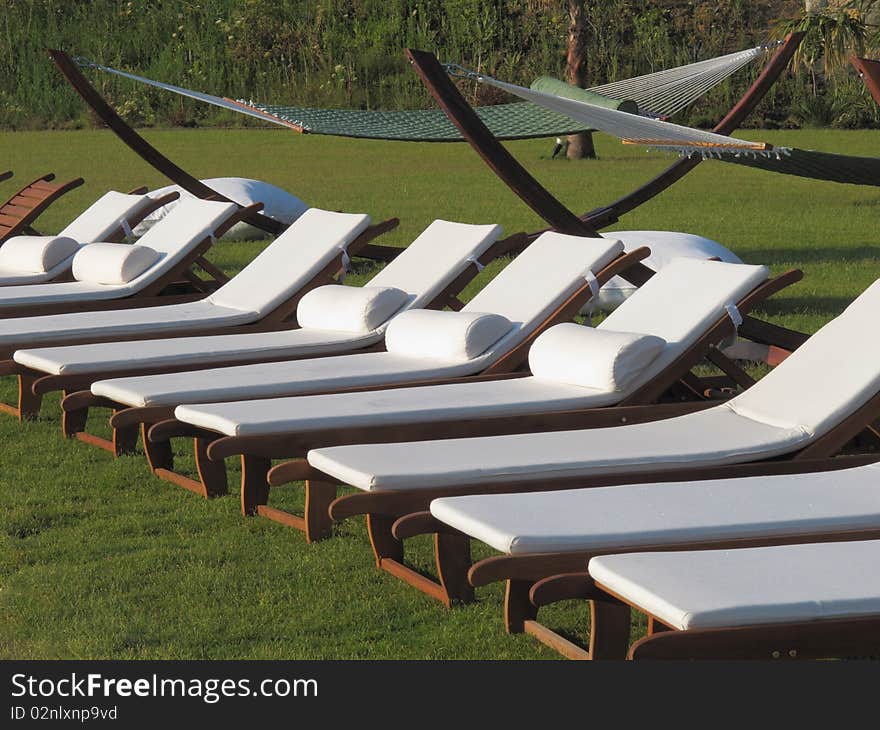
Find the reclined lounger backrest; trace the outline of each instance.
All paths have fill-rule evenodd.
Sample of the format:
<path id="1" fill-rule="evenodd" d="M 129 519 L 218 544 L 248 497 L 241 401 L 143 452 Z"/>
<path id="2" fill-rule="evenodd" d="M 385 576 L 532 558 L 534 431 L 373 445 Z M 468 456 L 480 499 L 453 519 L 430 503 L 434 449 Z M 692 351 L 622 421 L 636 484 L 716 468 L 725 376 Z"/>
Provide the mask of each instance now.
<path id="1" fill-rule="evenodd" d="M 783 362 L 749 389 L 724 405 L 741 416 L 783 429 L 799 428 L 815 439 L 827 433 L 862 406 L 880 391 L 880 339 L 876 335 L 876 320 L 880 305 L 880 280 L 878 280 L 846 308 L 843 313 L 820 329 Z"/>
<path id="2" fill-rule="evenodd" d="M 340 213 L 311 208 L 304 213 L 283 233 L 256 257 L 238 274 L 208 297 L 207 301 L 222 307 L 257 313 L 261 317 L 267 315 L 287 300 L 325 267 L 370 224 L 370 217 L 365 214 Z M 185 199 L 175 207 L 169 217 L 191 200 Z M 149 235 L 165 221 L 167 217 L 150 230 Z"/>
<path id="3" fill-rule="evenodd" d="M 513 324 L 510 330 L 477 358 L 482 365 L 486 366 L 527 338 L 530 334 L 584 284 L 590 272 L 595 275 L 623 252 L 622 242 L 598 238 L 586 238 L 546 231 L 513 260 L 461 310 L 468 313 L 490 313 L 501 315 Z"/>
<path id="4" fill-rule="evenodd" d="M 131 248 L 145 247 L 157 253 L 155 261 L 135 277 L 123 283 L 112 283 L 112 291 L 121 295 L 137 292 L 158 279 L 184 259 L 200 243 L 209 236 L 239 208 L 236 204 L 190 199 L 180 203 L 175 210 L 136 242 Z M 87 264 L 80 265 L 80 256 L 89 254 L 95 263 L 100 265 L 101 256 L 92 256 L 99 249 L 88 246 L 83 248 L 74 260 L 74 277 L 80 280 L 89 273 Z"/>
<path id="5" fill-rule="evenodd" d="M 733 306 L 768 278 L 769 270 L 764 266 L 760 266 L 681 258 L 670 263 L 643 285 L 597 326 L 598 330 L 638 334 L 649 334 L 662 338 L 666 343 L 660 353 L 630 386 L 627 391 L 632 392 L 642 384 L 648 382 L 672 363 L 701 337 L 724 314 L 727 306 Z"/>
<path id="6" fill-rule="evenodd" d="M 502 226 L 466 224 L 441 220 L 435 220 L 411 243 L 364 286 L 373 287 L 391 287 L 403 290 L 409 294 L 408 308 L 425 307 L 434 299 L 459 275 L 491 246 L 502 234 Z"/>
<path id="7" fill-rule="evenodd" d="M 153 202 L 147 195 L 126 194 L 113 191 L 108 191 L 66 226 L 57 236 L 67 237 L 81 243 L 88 243 L 98 241 L 107 241 L 118 228 L 123 220 L 130 222 L 143 210 Z"/>

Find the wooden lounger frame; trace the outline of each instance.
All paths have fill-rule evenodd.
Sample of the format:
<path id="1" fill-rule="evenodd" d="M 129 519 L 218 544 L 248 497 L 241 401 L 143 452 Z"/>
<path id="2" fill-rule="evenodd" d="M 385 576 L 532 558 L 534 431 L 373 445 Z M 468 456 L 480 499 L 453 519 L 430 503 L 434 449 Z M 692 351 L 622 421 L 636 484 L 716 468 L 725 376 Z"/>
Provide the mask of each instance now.
<path id="1" fill-rule="evenodd" d="M 129 407 L 92 394 L 89 390 L 80 390 L 65 397 L 62 402 L 64 434 L 86 440 L 118 455 L 131 452 L 136 444 L 139 433 L 144 433 L 143 444 L 150 467 L 158 476 L 204 496 L 215 496 L 226 491 L 226 472 L 223 463 L 209 464 L 200 450 L 208 445 L 196 439 L 196 454 L 199 461 L 200 481 L 195 480 L 175 472 L 170 447 L 166 440 L 173 435 L 166 430 L 165 442 L 148 440 L 147 433 L 153 425 L 173 418 L 174 406 Z M 496 242 L 479 257 L 473 267 L 469 266 L 429 303 L 426 308 L 459 310 L 464 305 L 457 297 L 484 265 L 499 257 L 517 253 L 526 248 L 530 240 L 528 235 L 519 233 Z M 114 412 L 109 422 L 113 430 L 113 442 L 82 433 L 89 409 L 95 407 L 111 408 Z M 287 355 L 270 358 L 264 353 L 252 359 L 223 363 L 210 363 L 201 368 L 188 365 L 177 369 L 182 371 L 276 361 L 291 361 L 310 357 L 292 357 Z M 626 256 L 630 268 L 637 267 L 638 275 L 647 277 L 651 271 L 639 263 L 647 254 L 647 249 L 641 249 Z M 359 348 L 357 352 L 379 351 L 384 347 L 380 342 L 371 347 Z M 381 385 L 367 388 L 352 388 L 334 392 L 378 389 Z M 338 350 L 333 356 L 349 354 Z M 164 365 L 158 372 L 170 372 Z M 122 377 L 117 371 L 110 377 Z"/>
<path id="2" fill-rule="evenodd" d="M 863 655 L 880 651 L 880 618 L 824 620 L 738 627 L 681 631 L 669 626 L 634 603 L 626 601 L 610 589 L 595 581 L 583 568 L 593 556 L 652 551 L 728 549 L 794 544 L 880 539 L 878 528 L 846 531 L 831 531 L 753 539 L 719 540 L 712 542 L 683 542 L 636 548 L 625 544 L 618 549 L 577 553 L 579 558 L 586 557 L 579 572 L 559 573 L 533 581 L 528 593 L 529 603 L 521 622 L 521 629 L 569 659 L 800 659 L 840 657 L 853 654 Z M 585 600 L 591 603 L 590 643 L 588 648 L 577 645 L 536 621 L 539 608 L 564 600 Z M 629 646 L 632 608 L 648 616 L 648 635 Z M 527 584 L 552 562 L 551 555 L 534 555 L 528 565 L 519 566 Z M 860 455 L 829 460 L 833 469 L 849 468 L 876 462 L 878 455 Z M 805 462 L 785 462 L 787 469 L 776 473 L 803 473 L 822 470 L 825 464 Z M 573 565 L 567 553 L 557 556 L 556 565 Z"/>
<path id="3" fill-rule="evenodd" d="M 96 373 L 83 380 L 83 376 L 54 376 L 30 369 L 11 359 L 14 351 L 28 346 L 23 343 L 0 349 L 0 376 L 17 376 L 19 383 L 19 395 L 17 407 L 0 402 L 0 412 L 11 413 L 22 421 L 38 416 L 44 394 L 58 390 L 69 393 L 88 386 L 104 374 Z M 338 273 L 343 269 L 344 253 L 340 252 L 302 288 L 255 323 L 230 327 L 210 327 L 178 333 L 173 332 L 163 333 L 162 338 L 268 331 L 290 328 L 300 298 L 313 288 L 335 281 Z M 392 218 L 370 226 L 348 245 L 347 251 L 351 257 L 360 256 L 364 248 L 369 247 L 374 239 L 398 226 L 400 219 Z M 149 288 L 157 293 L 142 295 L 149 297 L 147 306 L 171 304 L 203 298 L 209 292 L 203 291 L 195 295 L 157 295 L 161 289 L 158 282 Z M 154 333 L 126 336 L 117 334 L 101 336 L 90 335 L 80 340 L 68 341 L 62 344 L 71 345 L 113 341 L 130 341 L 146 339 L 154 339 L 158 336 Z M 74 412 L 69 417 L 66 410 L 63 427 L 66 435 L 74 435 L 83 429 L 87 410 L 82 414 Z M 138 306 L 139 297 L 130 299 L 112 300 L 104 303 L 104 310 L 116 310 Z M 236 212 L 216 233 L 217 237 L 248 215 L 249 207 Z M 201 251 L 211 246 L 211 238 L 207 237 L 186 261 L 201 263 Z M 148 369 L 134 369 L 113 373 L 118 377 L 155 372 Z M 222 284 L 230 279 L 217 268 L 217 276 Z M 173 281 L 181 273 L 169 272 L 163 279 Z M 184 268 L 182 262 L 177 268 L 187 273 L 189 264 Z M 161 372 L 170 372 L 171 368 L 164 366 Z M 181 369 L 198 369 L 189 366 Z"/>
<path id="4" fill-rule="evenodd" d="M 49 173 L 38 178 L 22 188 L 0 207 L 0 243 L 14 236 L 38 234 L 32 226 L 36 219 L 53 203 L 66 193 L 84 184 L 84 178 L 78 178 L 61 183 L 55 183 L 55 174 Z M 4 179 L 11 177 L 11 173 L 5 173 Z"/>
<path id="5" fill-rule="evenodd" d="M 554 413 L 550 412 L 510 417 L 473 417 L 467 420 L 327 429 L 319 431 L 248 437 L 231 437 L 170 419 L 153 425 L 146 434 L 148 452 L 160 445 L 169 453 L 168 439 L 179 436 L 193 436 L 199 481 L 186 479 L 181 485 L 207 497 L 219 496 L 227 492 L 226 471 L 221 461 L 232 456 L 240 456 L 242 469 L 241 502 L 243 515 L 258 515 L 304 531 L 310 543 L 330 536 L 332 524 L 328 509 L 337 493 L 337 486 L 321 480 L 307 480 L 305 517 L 299 516 L 268 506 L 270 487 L 300 480 L 304 457 L 309 449 L 351 443 L 378 443 L 403 440 L 407 441 L 576 428 L 600 409 L 581 409 Z M 726 315 L 707 330 L 703 337 L 653 380 L 626 399 L 628 418 L 653 420 L 704 407 L 712 403 L 668 403 L 652 406 L 631 407 L 635 404 L 655 403 L 664 394 L 687 400 L 701 399 L 708 384 L 689 374 L 690 369 L 708 355 L 728 376 L 723 383 L 748 387 L 754 381 L 712 346 L 733 332 L 733 325 Z M 516 358 L 476 376 L 396 384 L 388 387 L 395 388 L 515 378 L 528 375 L 509 368 L 514 363 L 519 367 L 528 347 L 527 342 L 516 352 Z M 791 271 L 762 284 L 738 303 L 746 312 L 776 292 L 802 278 L 800 271 Z M 541 329 L 570 318 L 590 295 L 589 287 L 576 293 Z M 599 275 L 600 282 L 611 277 L 625 265 L 624 256 Z M 272 459 L 298 459 L 270 470 Z M 377 389 L 372 387 L 340 390 L 336 393 Z M 377 552 L 377 564 L 389 567 L 390 563 L 382 563 Z"/>

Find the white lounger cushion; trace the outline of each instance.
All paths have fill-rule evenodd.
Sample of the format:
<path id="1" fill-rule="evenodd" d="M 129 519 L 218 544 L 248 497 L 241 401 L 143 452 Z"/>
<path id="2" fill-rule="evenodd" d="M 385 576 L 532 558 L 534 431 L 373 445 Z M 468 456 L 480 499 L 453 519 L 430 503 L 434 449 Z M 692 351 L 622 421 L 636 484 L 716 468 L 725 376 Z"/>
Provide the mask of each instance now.
<path id="1" fill-rule="evenodd" d="M 73 276 L 77 281 L 105 285 L 119 285 L 127 283 L 143 273 L 160 259 L 161 255 L 149 246 L 98 242 L 83 247 L 74 257 L 72 267 Z"/>
<path id="2" fill-rule="evenodd" d="M 517 555 L 544 553 L 585 552 L 605 553 L 620 550 L 673 547 L 679 544 L 772 537 L 789 538 L 801 535 L 880 528 L 880 502 L 877 498 L 880 463 L 846 470 L 791 475 L 682 482 L 658 483 L 529 493 L 462 496 L 433 500 L 430 509 L 436 518 L 502 552 Z"/>
<path id="3" fill-rule="evenodd" d="M 79 281 L 6 287 L 0 291 L 0 306 L 5 307 L 19 305 L 42 304 L 58 304 L 82 300 L 101 301 L 120 298 L 137 293 L 173 267 L 185 257 L 236 209 L 236 205 L 188 198 L 175 208 L 175 212 L 156 225 L 135 244 L 149 247 L 162 254 L 158 262 L 143 273 L 125 284 L 109 286 Z M 26 331 L 27 324 L 18 324 L 13 331 Z M 3 328 L 0 341 L 7 340 L 3 333 L 7 334 L 13 330 Z"/>
<path id="4" fill-rule="evenodd" d="M 13 354 L 16 362 L 44 373 L 58 375 L 70 375 L 130 369 L 134 364 L 147 368 L 158 368 L 163 366 L 198 365 L 210 361 L 230 362 L 255 359 L 294 358 L 311 355 L 328 355 L 373 343 L 376 339 L 371 335 L 354 336 L 350 333 L 334 330 L 300 329 L 289 330 L 181 337 L 123 342 L 96 342 L 91 344 L 44 347 L 18 350 Z"/>
<path id="5" fill-rule="evenodd" d="M 307 458 L 310 464 L 347 484 L 366 490 L 415 489 L 465 484 L 582 477 L 609 472 L 632 473 L 650 470 L 694 467 L 704 463 L 719 464 L 735 463 L 786 453 L 809 439 L 801 429 L 783 430 L 738 416 L 725 405 L 664 421 L 607 428 L 407 443 L 329 447 L 310 451 Z"/>
<path id="6" fill-rule="evenodd" d="M 589 563 L 590 574 L 598 583 L 672 627 L 680 630 L 733 628 L 766 624 L 801 622 L 876 616 L 880 613 L 880 573 L 876 570 L 880 557 L 880 540 L 790 545 L 743 549 L 688 552 L 640 553 L 595 557 Z"/>
<path id="7" fill-rule="evenodd" d="M 396 444 L 344 446 L 312 450 L 307 457 L 312 465 L 347 483 L 362 489 L 406 489 L 551 478 L 588 476 L 611 471 L 630 473 L 661 468 L 668 469 L 741 462 L 769 458 L 796 450 L 823 435 L 880 390 L 880 339 L 866 336 L 880 303 L 880 279 L 846 309 L 762 380 L 726 403 L 701 412 L 656 422 L 610 428 Z M 833 379 L 824 376 L 833 371 Z"/>
<path id="8" fill-rule="evenodd" d="M 391 322 L 386 332 L 386 351 L 402 356 L 454 362 L 470 360 L 482 354 L 511 330 L 513 325 L 507 318 L 497 314 L 462 311 L 411 310 L 400 315 Z"/>
<path id="9" fill-rule="evenodd" d="M 474 361 L 455 363 L 405 357 L 386 352 L 371 352 L 298 360 L 244 365 L 204 370 L 101 380 L 92 385 L 91 391 L 132 407 L 165 405 L 172 406 L 187 403 L 215 402 L 296 395 L 347 388 L 402 383 L 425 379 L 472 374 Z"/>
<path id="10" fill-rule="evenodd" d="M 614 332 L 606 329 L 595 329 L 571 323 L 563 323 L 549 329 L 536 339 L 529 352 L 530 369 L 536 378 L 612 392 L 625 390 L 658 355 L 666 343 L 661 337 Z"/>
<path id="11" fill-rule="evenodd" d="M 337 330 L 306 328 L 284 331 L 184 338 L 21 350 L 14 354 L 18 362 L 51 374 L 71 374 L 129 369 L 134 364 L 155 367 L 163 365 L 202 365 L 211 361 L 228 362 L 263 357 L 272 358 L 320 356 L 367 346 L 380 340 L 387 321 L 368 333 L 348 333 Z M 395 287 L 408 293 L 407 306 L 419 306 L 432 300 L 492 245 L 501 233 L 500 226 L 468 225 L 437 220 L 368 283 L 372 288 L 381 280 L 383 288 Z M 340 244 L 337 240 L 322 250 L 314 246 L 315 265 L 303 259 L 296 259 L 303 272 L 321 269 L 338 252 Z M 362 227 L 362 221 L 348 218 L 355 225 L 342 240 L 342 246 L 354 239 Z M 273 265 L 286 267 L 291 273 L 291 287 L 302 287 L 302 276 L 293 278 L 294 264 L 277 261 Z M 306 251 L 294 241 L 295 247 L 285 248 L 292 258 Z"/>
<path id="12" fill-rule="evenodd" d="M 71 237 L 61 236 L 16 236 L 6 241 L 0 248 L 0 271 L 4 271 L 37 274 L 49 271 L 75 254 L 80 248 L 79 242 Z"/>
<path id="13" fill-rule="evenodd" d="M 167 333 L 184 332 L 210 325 L 218 327 L 249 323 L 255 319 L 252 313 L 234 309 L 219 307 L 204 300 L 160 306 L 91 312 L 75 312 L 28 317 L 0 319 L 0 346 L 12 346 L 21 342 L 37 345 L 81 339 L 85 337 L 92 338 L 94 342 L 119 338 L 145 332 L 154 333 L 158 336 Z"/>
<path id="14" fill-rule="evenodd" d="M 353 287 L 337 285 L 326 285 L 314 289 L 303 296 L 297 307 L 297 320 L 299 327 L 343 331 L 357 333 L 368 333 L 375 329 L 406 304 L 409 294 L 399 288 L 366 286 L 362 287 Z"/>
<path id="15" fill-rule="evenodd" d="M 149 196 L 127 194 L 109 190 L 62 230 L 59 235 L 71 238 L 80 243 L 88 243 L 107 240 L 117 230 L 123 220 L 130 222 L 153 201 Z"/>
<path id="16" fill-rule="evenodd" d="M 16 237 L 5 242 L 0 250 L 0 286 L 21 286 L 50 282 L 69 269 L 74 255 L 82 245 L 107 239 L 119 230 L 121 222 L 133 220 L 152 200 L 144 195 L 132 195 L 109 191 L 75 219 L 57 236 L 30 236 Z M 19 239 L 29 239 L 34 243 L 26 245 L 27 251 L 17 247 Z"/>
<path id="17" fill-rule="evenodd" d="M 318 273 L 355 238 L 370 225 L 370 217 L 365 214 L 341 213 L 312 208 L 303 213 L 295 222 L 233 278 L 210 296 L 208 300 L 220 306 L 255 312 L 260 317 L 267 315 Z M 149 231 L 155 231 L 166 218 Z M 187 199 L 179 205 L 187 204 Z"/>
<path id="18" fill-rule="evenodd" d="M 297 197 L 274 185 L 260 180 L 234 177 L 201 179 L 208 187 L 244 207 L 257 203 L 263 203 L 262 214 L 287 226 L 301 216 L 309 206 Z M 148 216 L 135 229 L 136 236 L 144 233 L 172 211 L 181 199 L 194 196 L 190 192 L 177 185 L 171 185 L 148 192 L 149 197 L 156 198 L 176 191 L 181 197 L 162 206 Z M 244 221 L 239 221 L 222 238 L 233 240 L 254 240 L 266 238 L 269 234 Z"/>
<path id="19" fill-rule="evenodd" d="M 503 227 L 493 224 L 469 224 L 447 221 L 438 219 L 432 222 L 419 236 L 367 283 L 373 287 L 394 287 L 408 292 L 413 298 L 409 304 L 409 308 L 420 308 L 428 305 L 451 283 L 453 279 L 481 256 L 502 235 Z M 455 272 L 452 276 L 445 272 Z"/>
<path id="20" fill-rule="evenodd" d="M 540 412 L 611 405 L 618 401 L 616 394 L 528 377 L 522 378 L 322 395 L 307 395 L 268 399 L 180 406 L 174 412 L 179 420 L 232 436 L 246 436 L 285 433 L 298 433 L 335 428 L 396 423 L 415 423 L 458 420 L 470 417 L 514 416 Z"/>

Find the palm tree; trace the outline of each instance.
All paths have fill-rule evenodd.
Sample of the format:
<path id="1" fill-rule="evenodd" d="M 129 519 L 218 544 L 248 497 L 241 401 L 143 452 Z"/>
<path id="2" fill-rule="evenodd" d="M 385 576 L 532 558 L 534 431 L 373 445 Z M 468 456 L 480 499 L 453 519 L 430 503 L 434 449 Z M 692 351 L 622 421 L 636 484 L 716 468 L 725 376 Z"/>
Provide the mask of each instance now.
<path id="1" fill-rule="evenodd" d="M 566 58 L 566 73 L 568 83 L 583 89 L 587 85 L 585 56 L 587 45 L 587 28 L 585 0 L 567 0 L 569 19 L 568 42 Z M 566 156 L 570 159 L 596 159 L 596 154 L 591 131 L 586 131 L 569 136 Z"/>
<path id="2" fill-rule="evenodd" d="M 777 22 L 773 32 L 779 36 L 802 30 L 806 35 L 795 56 L 796 68 L 802 68 L 810 72 L 814 96 L 818 93 L 820 69 L 822 74 L 826 76 L 847 63 L 847 56 L 854 52 L 863 53 L 867 32 L 864 11 L 868 4 L 862 0 L 838 0 L 834 3 L 827 0 L 805 0 L 804 11 L 797 17 Z"/>

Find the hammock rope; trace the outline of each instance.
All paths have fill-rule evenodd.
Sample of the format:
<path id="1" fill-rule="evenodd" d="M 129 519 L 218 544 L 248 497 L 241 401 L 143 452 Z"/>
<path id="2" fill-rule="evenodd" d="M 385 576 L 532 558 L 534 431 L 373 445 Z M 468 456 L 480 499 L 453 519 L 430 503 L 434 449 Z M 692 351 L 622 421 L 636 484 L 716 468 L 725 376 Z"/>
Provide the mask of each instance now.
<path id="1" fill-rule="evenodd" d="M 696 153 L 732 154 L 745 152 L 756 155 L 777 155 L 787 153 L 786 149 L 775 150 L 770 144 L 739 139 L 639 115 L 631 114 L 507 83 L 474 72 L 466 72 L 471 79 L 507 92 L 552 111 L 565 115 L 592 128 L 620 138 L 625 142 L 673 151 L 685 155 Z"/>
<path id="2" fill-rule="evenodd" d="M 753 61 L 775 50 L 779 43 L 774 43 L 753 48 L 641 76 L 592 87 L 588 90 L 615 99 L 631 99 L 637 102 L 640 108 L 647 111 L 653 116 L 670 117 L 682 110 L 704 95 L 710 90 Z"/>
<path id="3" fill-rule="evenodd" d="M 250 100 L 224 98 L 157 81 L 99 64 L 81 57 L 73 59 L 78 65 L 108 73 L 289 128 L 299 132 L 349 137 L 409 141 L 463 141 L 460 133 L 440 109 L 394 111 L 316 108 L 263 104 Z M 766 54 L 776 46 L 762 46 L 678 67 L 595 87 L 588 90 L 615 99 L 633 99 L 645 115 L 656 117 L 668 117 L 684 108 L 752 61 Z M 573 120 L 569 116 L 532 104 L 519 102 L 494 106 L 476 107 L 475 112 L 497 138 L 506 140 L 561 136 L 589 130 L 589 126 Z"/>

